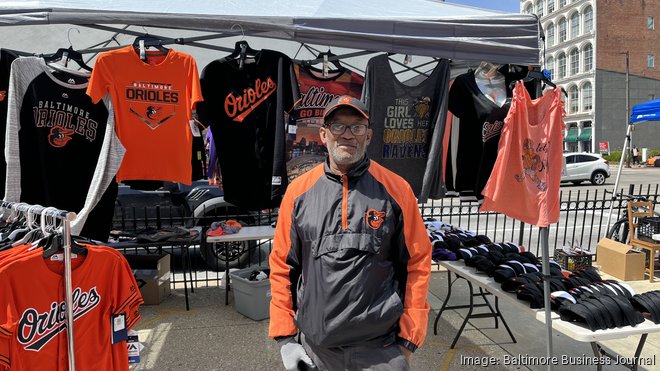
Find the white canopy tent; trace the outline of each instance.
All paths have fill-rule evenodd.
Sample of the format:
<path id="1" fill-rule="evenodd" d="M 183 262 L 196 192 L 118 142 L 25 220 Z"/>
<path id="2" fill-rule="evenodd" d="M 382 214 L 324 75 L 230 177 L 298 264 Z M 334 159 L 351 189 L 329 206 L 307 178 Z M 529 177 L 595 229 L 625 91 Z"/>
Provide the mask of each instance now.
<path id="1" fill-rule="evenodd" d="M 239 1 L 231 0 L 182 0 L 178 1 L 132 0 L 70 0 L 66 1 L 50 0 L 16 1 L 12 0 L 0 0 L 0 26 L 53 25 L 75 25 L 91 27 L 105 27 L 106 31 L 122 33 L 119 24 L 163 29 L 154 33 L 170 35 L 175 31 L 184 34 L 194 31 L 216 33 L 218 39 L 238 35 L 271 39 L 268 49 L 280 50 L 273 44 L 272 39 L 305 44 L 321 45 L 367 51 L 394 53 L 466 61 L 475 66 L 480 61 L 489 61 L 494 63 L 538 66 L 542 33 L 538 19 L 533 15 L 510 14 L 458 5 L 436 0 L 313 0 L 309 1 L 291 0 L 272 1 L 268 0 Z M 552 333 L 549 300 L 546 296 L 547 355 L 552 357 Z M 542 232 L 543 272 L 549 272 L 547 233 L 547 227 Z M 48 52 L 61 45 L 51 45 L 44 52 Z M 549 285 L 546 280 L 545 286 L 548 293 Z"/>

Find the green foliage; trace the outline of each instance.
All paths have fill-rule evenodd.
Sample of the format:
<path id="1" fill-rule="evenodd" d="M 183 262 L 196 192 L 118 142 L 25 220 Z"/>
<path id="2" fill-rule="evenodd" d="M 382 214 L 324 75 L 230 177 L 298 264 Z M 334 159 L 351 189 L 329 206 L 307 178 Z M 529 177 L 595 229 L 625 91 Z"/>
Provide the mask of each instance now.
<path id="1" fill-rule="evenodd" d="M 616 163 L 620 162 L 621 158 L 621 153 L 623 152 L 619 150 L 617 151 L 613 151 L 609 154 L 611 155 L 605 155 L 602 157 L 612 163 Z"/>

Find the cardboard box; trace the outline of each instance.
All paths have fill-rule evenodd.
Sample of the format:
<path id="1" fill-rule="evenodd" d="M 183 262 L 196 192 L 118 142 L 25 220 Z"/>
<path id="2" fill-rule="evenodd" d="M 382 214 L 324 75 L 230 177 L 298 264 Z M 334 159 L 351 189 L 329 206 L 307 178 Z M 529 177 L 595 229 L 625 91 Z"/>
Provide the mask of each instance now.
<path id="1" fill-rule="evenodd" d="M 146 305 L 155 305 L 159 304 L 167 297 L 171 294 L 171 285 L 170 254 L 151 254 L 147 255 L 124 255 L 132 269 Z"/>
<path id="2" fill-rule="evenodd" d="M 597 248 L 597 261 L 600 266 L 600 270 L 621 280 L 628 281 L 642 280 L 645 279 L 645 262 L 646 258 L 645 253 L 633 250 L 631 246 L 610 239 L 604 238 L 599 241 Z"/>

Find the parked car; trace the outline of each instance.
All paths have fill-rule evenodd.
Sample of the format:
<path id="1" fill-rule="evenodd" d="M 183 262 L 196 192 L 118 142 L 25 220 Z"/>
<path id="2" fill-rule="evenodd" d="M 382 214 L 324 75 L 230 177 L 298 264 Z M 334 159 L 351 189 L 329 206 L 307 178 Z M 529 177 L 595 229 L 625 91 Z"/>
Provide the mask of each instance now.
<path id="1" fill-rule="evenodd" d="M 595 185 L 603 185 L 611 175 L 608 161 L 602 158 L 601 154 L 583 153 L 563 153 L 566 164 L 566 171 L 562 173 L 561 182 L 571 182 L 576 185 L 588 180 Z"/>

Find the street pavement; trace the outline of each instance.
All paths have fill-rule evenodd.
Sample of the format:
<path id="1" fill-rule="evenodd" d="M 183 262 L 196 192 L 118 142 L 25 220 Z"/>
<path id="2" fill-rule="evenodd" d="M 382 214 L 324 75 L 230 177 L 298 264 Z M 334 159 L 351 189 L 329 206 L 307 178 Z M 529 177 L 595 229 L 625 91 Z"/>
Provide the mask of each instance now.
<path id="1" fill-rule="evenodd" d="M 267 336 L 268 320 L 254 321 L 238 313 L 233 307 L 233 294 L 229 306 L 224 306 L 224 291 L 217 287 L 196 289 L 190 296 L 191 311 L 186 311 L 182 289 L 178 289 L 160 305 L 142 307 L 142 320 L 135 326 L 145 347 L 141 354 L 141 364 L 132 366 L 131 370 L 283 370 L 278 348 Z M 546 326 L 534 318 L 531 312 L 523 312 L 505 301 L 500 302 L 501 310 L 518 342 L 512 342 L 502 325 L 496 329 L 492 319 L 476 319 L 469 323 L 453 350 L 449 347 L 466 313 L 466 309 L 445 311 L 439 322 L 439 335 L 433 335 L 433 321 L 447 293 L 447 275 L 445 271 L 433 271 L 431 278 L 428 299 L 431 306 L 428 331 L 424 345 L 413 355 L 411 370 L 484 370 L 484 362 L 488 362 L 487 370 L 547 370 L 547 366 L 539 365 L 546 357 Z M 583 363 L 593 355 L 590 345 L 576 341 L 558 332 L 553 332 L 553 356 Z M 641 356 L 654 363 L 638 368 L 647 371 L 660 370 L 660 334 L 649 334 Z M 639 336 L 603 342 L 605 349 L 625 357 L 633 357 Z M 468 303 L 465 281 L 459 280 L 452 289 L 452 303 Z M 628 282 L 637 292 L 644 292 L 657 288 L 647 280 Z M 559 364 L 553 370 L 595 370 L 595 366 L 587 367 L 574 364 Z M 605 371 L 623 370 L 621 365 L 604 366 Z"/>

